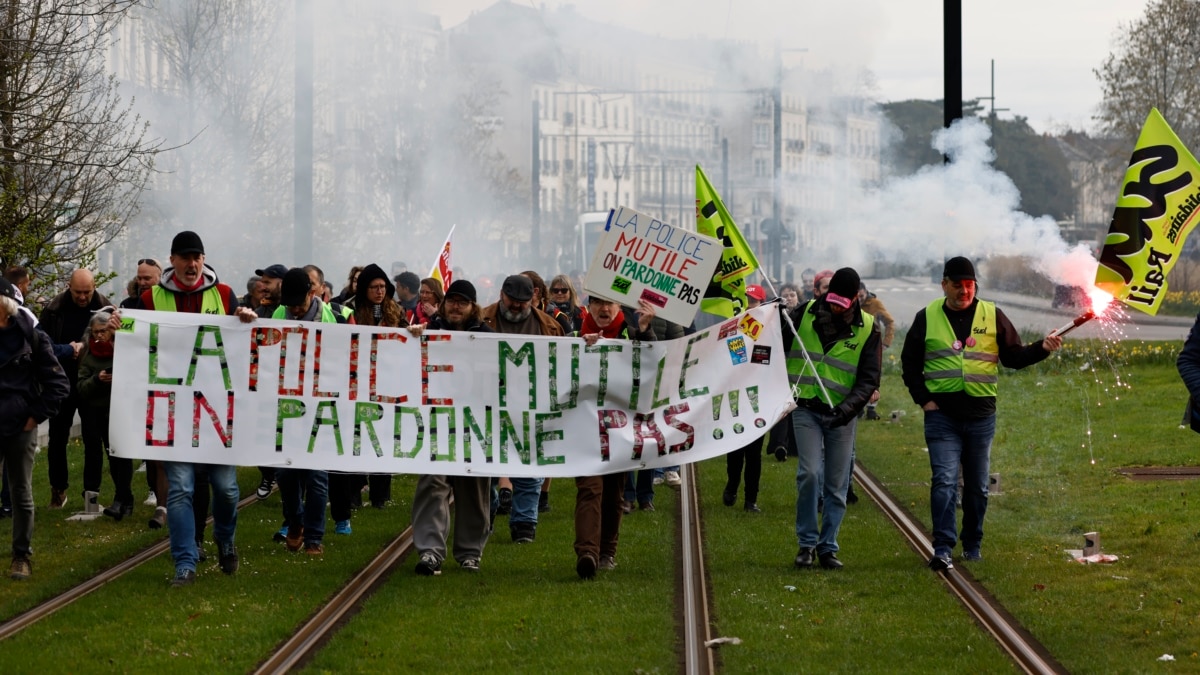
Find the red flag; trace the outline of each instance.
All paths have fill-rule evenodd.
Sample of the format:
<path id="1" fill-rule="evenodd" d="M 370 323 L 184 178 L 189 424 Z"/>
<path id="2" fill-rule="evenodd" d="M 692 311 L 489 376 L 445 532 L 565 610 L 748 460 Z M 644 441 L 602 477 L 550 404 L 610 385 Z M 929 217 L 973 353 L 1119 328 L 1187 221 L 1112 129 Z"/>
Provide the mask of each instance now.
<path id="1" fill-rule="evenodd" d="M 451 247 L 452 236 L 455 226 L 452 226 L 450 231 L 440 251 L 437 259 L 429 275 L 431 277 L 437 279 L 441 282 L 443 292 L 447 289 L 452 282 Z"/>

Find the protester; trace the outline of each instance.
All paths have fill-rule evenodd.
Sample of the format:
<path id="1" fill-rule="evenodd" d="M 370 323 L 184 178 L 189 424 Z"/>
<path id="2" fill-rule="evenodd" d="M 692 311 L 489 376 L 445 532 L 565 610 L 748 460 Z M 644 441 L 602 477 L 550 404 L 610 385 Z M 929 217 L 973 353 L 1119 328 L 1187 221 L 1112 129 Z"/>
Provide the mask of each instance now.
<path id="1" fill-rule="evenodd" d="M 347 279 L 347 283 L 339 293 L 332 300 L 343 305 L 353 307 L 357 296 L 357 286 L 360 274 L 364 267 L 355 265 L 351 267 Z"/>
<path id="2" fill-rule="evenodd" d="M 934 553 L 928 565 L 937 572 L 953 568 L 951 555 L 957 539 L 961 537 L 964 561 L 980 561 L 983 525 L 987 507 L 991 444 L 995 433 L 999 364 L 1017 370 L 1039 362 L 1061 347 L 1062 338 L 1051 334 L 1037 342 L 1023 346 L 1018 332 L 996 304 L 976 298 L 977 282 L 974 265 L 966 257 L 954 257 L 945 262 L 942 285 L 944 295 L 917 312 L 907 335 L 901 354 L 903 380 L 914 402 L 925 411 L 924 429 L 932 475 L 930 493 Z M 960 463 L 964 483 L 962 500 L 963 522 L 960 537 L 956 528 L 956 497 Z"/>
<path id="3" fill-rule="evenodd" d="M 357 325 L 391 327 L 408 327 L 403 310 L 393 298 L 394 288 L 386 274 L 378 265 L 371 264 L 361 268 L 357 275 L 356 294 L 352 299 L 356 308 L 354 316 Z M 384 508 L 391 499 L 392 474 L 370 474 L 366 479 L 369 489 L 369 500 L 374 508 Z M 361 474 L 353 474 L 360 477 L 352 480 L 349 474 L 335 474 L 331 479 L 331 491 L 335 483 L 342 490 L 341 482 L 345 475 L 347 496 L 352 489 L 361 489 L 362 481 Z M 337 516 L 346 515 L 345 526 L 349 528 L 349 516 L 339 509 L 335 516 L 337 527 L 341 527 L 343 520 Z"/>
<path id="4" fill-rule="evenodd" d="M 814 298 L 818 298 L 823 295 L 828 291 L 829 285 L 834 273 L 832 270 L 824 270 L 814 275 L 812 290 Z"/>
<path id="5" fill-rule="evenodd" d="M 621 519 L 625 477 L 623 473 L 609 474 L 576 478 L 575 536 L 576 572 L 582 579 L 592 579 L 598 569 L 607 570 L 615 569 Z M 639 311 L 635 319 L 627 318 L 618 304 L 592 295 L 589 300 L 582 328 L 578 334 L 590 346 L 596 344 L 598 339 L 656 341 L 652 325 L 655 314 L 654 306 L 643 300 L 639 303 Z"/>
<path id="6" fill-rule="evenodd" d="M 123 309 L 137 309 L 141 308 L 140 298 L 141 294 L 158 284 L 162 273 L 161 265 L 157 259 L 151 258 L 144 258 L 137 261 L 137 266 L 135 279 L 136 289 L 132 295 L 122 300 L 119 307 Z"/>
<path id="7" fill-rule="evenodd" d="M 532 281 L 525 275 L 510 275 L 502 284 L 499 301 L 483 309 L 480 319 L 497 333 L 554 336 L 562 336 L 563 332 L 558 322 L 533 306 L 534 290 Z M 535 540 L 538 517 L 538 502 L 543 478 L 519 477 L 512 479 L 512 504 L 509 520 L 510 534 L 514 543 L 530 543 Z"/>
<path id="8" fill-rule="evenodd" d="M 255 274 L 260 277 L 260 283 L 264 286 L 265 294 L 260 300 L 260 304 L 249 307 L 259 318 L 271 318 L 281 305 L 281 286 L 283 277 L 289 269 L 285 266 L 277 263 L 263 269 L 255 270 Z"/>
<path id="9" fill-rule="evenodd" d="M 744 511 L 755 513 L 762 512 L 757 503 L 761 474 L 762 449 L 765 439 L 759 438 L 738 449 L 726 454 L 727 481 L 723 491 L 722 499 L 725 506 L 732 506 L 736 503 L 738 490 L 744 472 L 745 487 L 744 496 Z M 752 284 L 746 287 L 748 309 L 753 309 L 759 306 L 765 301 L 766 295 L 765 291 L 761 286 Z"/>
<path id="10" fill-rule="evenodd" d="M 207 468 L 213 492 L 213 517 L 214 539 L 218 547 L 220 569 L 226 574 L 234 574 L 238 568 L 239 561 L 234 541 L 239 497 L 236 469 L 233 465 L 201 464 L 189 462 L 165 462 L 168 484 L 167 511 L 172 559 L 175 565 L 175 575 L 171 583 L 174 588 L 194 584 L 199 551 L 196 542 L 196 514 L 193 508 L 198 467 Z M 158 285 L 142 294 L 142 306 L 150 310 L 220 315 L 237 315 L 244 322 L 252 321 L 256 314 L 248 308 L 239 309 L 236 295 L 230 287 L 220 282 L 214 269 L 206 263 L 204 244 L 199 235 L 191 231 L 182 231 L 175 236 L 171 244 L 170 267 L 163 275 Z"/>
<path id="11" fill-rule="evenodd" d="M 582 324 L 583 309 L 579 301 L 579 297 L 568 275 L 564 274 L 559 274 L 552 279 L 549 285 L 549 298 L 552 305 L 558 312 L 565 314 L 570 324 L 570 332 L 578 331 Z"/>
<path id="12" fill-rule="evenodd" d="M 95 290 L 93 273 L 85 269 L 76 269 L 70 275 L 68 289 L 53 299 L 42 313 L 40 325 L 54 344 L 61 347 L 55 351 L 71 384 L 71 394 L 59 407 L 58 412 L 50 422 L 47 455 L 51 491 L 50 508 L 59 509 L 66 504 L 69 484 L 67 448 L 79 403 L 77 378 L 79 354 L 83 346 L 83 335 L 94 312 L 111 304 L 109 299 Z M 87 476 L 95 476 L 97 484 L 90 487 L 97 489 L 102 465 L 97 466 L 96 461 L 102 462 L 103 450 L 93 442 L 89 444 L 85 441 L 85 490 Z M 85 439 L 94 437 L 83 431 Z"/>
<path id="13" fill-rule="evenodd" d="M 418 292 L 417 319 L 414 323 L 427 323 L 435 316 L 444 296 L 441 280 L 430 277 L 421 280 Z"/>
<path id="14" fill-rule="evenodd" d="M 787 283 L 780 287 L 780 299 L 782 300 L 784 307 L 787 311 L 793 311 L 799 305 L 801 296 L 799 288 L 795 284 Z"/>
<path id="15" fill-rule="evenodd" d="M 570 317 L 556 307 L 551 301 L 549 290 L 547 285 L 541 276 L 536 271 L 528 270 L 521 273 L 532 281 L 534 288 L 533 306 L 555 319 L 563 330 L 564 335 L 573 332 L 573 328 Z"/>
<path id="16" fill-rule="evenodd" d="M 450 528 L 450 498 L 454 504 L 454 528 L 453 557 L 465 571 L 479 571 L 484 547 L 490 532 L 490 478 L 484 477 L 423 474 L 418 477 L 414 499 L 412 524 L 414 544 L 419 554 L 416 573 L 425 576 L 438 576 L 447 551 L 447 538 Z M 458 279 L 452 282 L 428 328 L 434 330 L 477 332 L 494 332 L 482 322 L 475 287 L 466 280 Z M 413 333 L 420 334 L 419 327 Z"/>
<path id="17" fill-rule="evenodd" d="M 861 283 L 858 295 L 858 300 L 863 311 L 873 315 L 882 328 L 882 345 L 884 350 L 889 348 L 894 338 L 895 332 L 895 321 L 882 302 L 874 293 L 869 292 L 865 283 Z M 865 418 L 869 421 L 876 421 L 882 418 L 877 412 L 878 390 L 872 397 L 865 410 Z"/>
<path id="18" fill-rule="evenodd" d="M 801 273 L 801 280 L 800 289 L 802 294 L 800 300 L 804 302 L 814 299 L 814 294 L 816 271 L 811 268 L 805 268 Z"/>
<path id="19" fill-rule="evenodd" d="M 275 472 L 275 478 L 280 490 L 284 520 L 287 526 L 286 544 L 289 551 L 297 552 L 302 548 L 307 555 L 320 556 L 324 554 L 323 542 L 329 487 L 329 474 L 321 469 L 279 468 Z M 328 323 L 353 323 L 319 298 L 322 287 L 315 284 L 310 270 L 299 268 L 292 268 L 286 272 L 281 283 L 281 307 L 277 309 L 272 318 Z"/>
<path id="20" fill-rule="evenodd" d="M 37 426 L 55 415 L 57 409 L 71 394 L 72 386 L 59 360 L 55 357 L 50 338 L 35 327 L 33 321 L 19 310 L 16 287 L 6 280 L 0 280 L 0 414 L 0 458 L 7 467 L 13 501 L 12 558 L 9 573 L 13 580 L 26 580 L 32 575 L 32 538 L 34 527 L 35 507 L 32 489 L 32 474 L 35 455 Z"/>
<path id="21" fill-rule="evenodd" d="M 826 293 L 800 306 L 790 315 L 800 341 L 785 332 L 788 372 L 796 394 L 797 408 L 792 414 L 798 456 L 797 479 L 796 533 L 799 547 L 794 564 L 800 568 L 811 568 L 816 561 L 825 569 L 840 569 L 838 534 L 845 513 L 858 413 L 879 385 L 881 373 L 881 338 L 873 316 L 862 311 L 856 300 L 860 279 L 855 269 L 841 268 L 829 278 Z M 823 498 L 821 521 L 818 528 L 818 500 Z M 811 368 L 804 359 L 801 344 L 813 363 Z"/>
<path id="22" fill-rule="evenodd" d="M 405 312 L 406 321 L 411 324 L 416 323 L 419 300 L 420 278 L 414 272 L 404 271 L 393 277 L 397 300 Z"/>
<path id="23" fill-rule="evenodd" d="M 89 443 L 108 453 L 109 469 L 114 488 L 114 498 L 112 504 L 103 510 L 104 515 L 119 521 L 126 516 L 132 514 L 134 501 L 131 487 L 133 470 L 132 459 L 112 455 L 109 437 L 109 412 L 111 397 L 112 369 L 114 347 L 112 330 L 108 325 L 112 312 L 102 310 L 93 315 L 84 336 L 84 346 L 80 354 L 78 377 L 81 417 L 85 423 L 83 427 L 86 433 L 92 436 Z M 92 484 L 92 491 L 99 491 L 100 478 L 85 475 L 85 490 Z M 94 468 L 99 474 L 99 461 Z"/>

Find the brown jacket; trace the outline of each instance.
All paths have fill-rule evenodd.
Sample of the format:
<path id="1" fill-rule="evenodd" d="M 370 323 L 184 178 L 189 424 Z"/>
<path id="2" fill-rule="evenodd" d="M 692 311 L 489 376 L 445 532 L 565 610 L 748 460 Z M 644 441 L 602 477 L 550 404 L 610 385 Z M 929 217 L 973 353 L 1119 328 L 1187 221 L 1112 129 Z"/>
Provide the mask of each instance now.
<path id="1" fill-rule="evenodd" d="M 889 347 L 893 340 L 895 333 L 895 321 L 883 304 L 873 293 L 868 293 L 867 298 L 860 303 L 861 309 L 865 312 L 875 317 L 877 321 L 882 322 L 882 344 L 885 349 Z"/>
<path id="2" fill-rule="evenodd" d="M 556 319 L 545 313 L 535 308 L 531 308 L 538 321 L 541 325 L 541 335 L 546 336 L 564 336 L 563 329 Z M 498 306 L 498 302 L 481 309 L 481 321 L 491 329 L 497 330 L 497 322 Z"/>

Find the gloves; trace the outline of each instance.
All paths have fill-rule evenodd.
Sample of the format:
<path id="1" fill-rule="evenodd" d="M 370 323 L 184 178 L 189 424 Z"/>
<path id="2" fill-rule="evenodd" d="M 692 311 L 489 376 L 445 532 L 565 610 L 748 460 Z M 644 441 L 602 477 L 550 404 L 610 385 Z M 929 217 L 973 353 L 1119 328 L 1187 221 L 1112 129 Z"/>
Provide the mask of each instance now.
<path id="1" fill-rule="evenodd" d="M 833 409 L 828 419 L 828 424 L 830 428 L 838 428 L 846 425 L 855 418 L 856 412 L 845 404 L 841 404 Z"/>

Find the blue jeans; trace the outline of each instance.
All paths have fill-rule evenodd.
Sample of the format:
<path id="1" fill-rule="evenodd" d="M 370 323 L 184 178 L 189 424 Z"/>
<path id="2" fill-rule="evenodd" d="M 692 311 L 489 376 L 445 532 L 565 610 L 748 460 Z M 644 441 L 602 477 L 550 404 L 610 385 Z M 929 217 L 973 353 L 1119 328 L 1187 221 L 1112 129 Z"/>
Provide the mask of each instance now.
<path id="1" fill-rule="evenodd" d="M 652 504 L 654 500 L 653 480 L 656 475 L 660 474 L 661 470 L 642 469 L 642 470 L 625 472 L 625 486 L 623 495 L 625 500 L 640 505 L 648 503 Z"/>
<path id="2" fill-rule="evenodd" d="M 512 504 L 509 518 L 510 526 L 515 523 L 528 523 L 536 525 L 538 521 L 538 504 L 543 478 L 512 477 L 511 481 L 512 485 Z"/>
<path id="3" fill-rule="evenodd" d="M 303 527 L 304 542 L 319 544 L 323 541 L 329 490 L 328 472 L 308 469 L 281 469 L 275 470 L 275 478 L 280 490 L 284 517 L 289 529 Z"/>
<path id="4" fill-rule="evenodd" d="M 924 425 L 932 474 L 930 494 L 934 552 L 940 556 L 949 556 L 956 543 L 956 500 L 958 471 L 961 463 L 964 486 L 962 503 L 963 517 L 961 536 L 964 552 L 978 552 L 983 538 L 983 523 L 987 507 L 991 442 L 995 432 L 995 415 L 978 419 L 955 419 L 939 410 L 925 412 Z"/>
<path id="5" fill-rule="evenodd" d="M 168 481 L 167 514 L 171 554 L 175 564 L 177 574 L 186 571 L 195 571 L 198 558 L 196 543 L 196 528 L 192 505 L 195 486 L 195 464 L 186 462 L 163 462 Z M 214 541 L 218 544 L 233 544 L 237 518 L 237 503 L 240 497 L 235 466 L 224 465 L 204 465 L 208 470 L 213 493 L 212 509 L 214 522 L 213 531 Z"/>
<path id="6" fill-rule="evenodd" d="M 837 535 L 846 510 L 846 496 L 852 468 L 852 454 L 855 441 L 857 418 L 852 419 L 846 426 L 830 428 L 822 424 L 821 416 L 806 408 L 797 408 L 791 414 L 798 460 L 796 479 L 797 494 L 795 531 L 800 547 L 815 548 L 818 555 L 838 552 Z M 818 532 L 818 496 L 825 498 Z"/>

